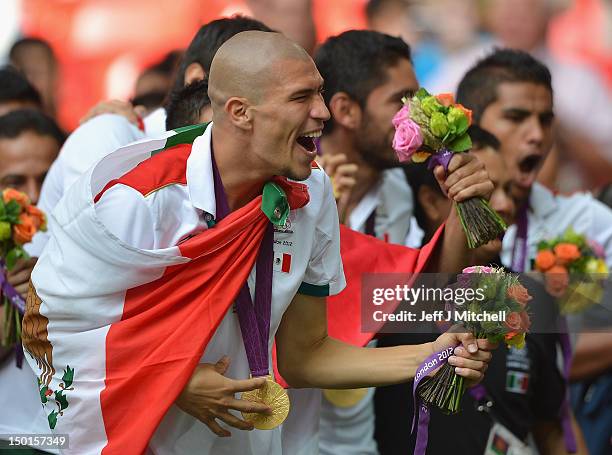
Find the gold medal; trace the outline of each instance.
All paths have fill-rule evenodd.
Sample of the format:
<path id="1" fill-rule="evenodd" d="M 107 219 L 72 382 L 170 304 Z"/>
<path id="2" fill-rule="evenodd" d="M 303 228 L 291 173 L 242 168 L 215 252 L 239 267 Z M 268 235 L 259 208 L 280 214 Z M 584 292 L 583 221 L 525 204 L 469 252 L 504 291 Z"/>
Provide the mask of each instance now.
<path id="1" fill-rule="evenodd" d="M 358 389 L 340 389 L 336 390 L 330 389 L 324 389 L 323 394 L 327 401 L 340 408 L 348 408 L 356 405 L 365 397 L 369 389 L 367 388 L 360 388 Z"/>
<path id="2" fill-rule="evenodd" d="M 265 430 L 273 429 L 280 425 L 287 417 L 290 409 L 290 403 L 288 395 L 285 389 L 280 385 L 270 376 L 266 376 L 266 381 L 264 387 L 251 391 L 243 392 L 241 396 L 242 400 L 264 403 L 272 409 L 272 414 L 268 415 L 257 413 L 252 413 L 242 412 L 242 415 L 245 420 L 252 423 L 256 429 Z"/>

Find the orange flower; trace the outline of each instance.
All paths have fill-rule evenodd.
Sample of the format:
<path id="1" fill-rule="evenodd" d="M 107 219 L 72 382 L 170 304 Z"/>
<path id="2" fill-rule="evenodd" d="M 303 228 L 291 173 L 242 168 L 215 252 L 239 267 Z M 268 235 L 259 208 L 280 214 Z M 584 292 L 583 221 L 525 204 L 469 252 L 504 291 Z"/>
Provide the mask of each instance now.
<path id="1" fill-rule="evenodd" d="M 560 297 L 564 294 L 569 283 L 569 275 L 567 270 L 564 266 L 556 265 L 551 268 L 545 272 L 546 289 L 548 293 L 555 297 Z"/>
<path id="2" fill-rule="evenodd" d="M 556 262 L 556 258 L 554 254 L 551 250 L 541 250 L 537 255 L 535 261 L 536 268 L 540 271 L 544 272 L 554 266 Z"/>
<path id="3" fill-rule="evenodd" d="M 468 125 L 471 125 L 472 123 L 472 112 L 471 110 L 466 108 L 461 104 L 456 104 L 455 107 L 463 111 L 463 112 L 466 116 L 468 119 Z"/>
<path id="4" fill-rule="evenodd" d="M 523 309 L 532 298 L 529 294 L 526 288 L 520 284 L 516 284 L 511 286 L 507 289 L 507 296 L 512 299 L 516 300 Z"/>
<path id="5" fill-rule="evenodd" d="M 28 196 L 24 193 L 16 190 L 12 188 L 6 188 L 2 193 L 3 199 L 6 204 L 12 200 L 17 202 L 23 210 L 30 202 Z"/>
<path id="6" fill-rule="evenodd" d="M 25 213 L 29 215 L 33 218 L 36 229 L 44 231 L 46 228 L 47 221 L 46 220 L 46 215 L 39 209 L 33 205 L 28 205 L 25 209 Z"/>
<path id="7" fill-rule="evenodd" d="M 19 215 L 19 224 L 14 225 L 13 230 L 13 239 L 16 244 L 22 245 L 31 241 L 33 237 L 36 232 L 35 220 L 28 214 L 23 213 Z"/>
<path id="8" fill-rule="evenodd" d="M 577 259 L 581 256 L 579 248 L 575 244 L 567 243 L 560 243 L 554 247 L 554 251 L 557 257 L 557 263 L 560 265 L 564 265 Z"/>
<path id="9" fill-rule="evenodd" d="M 519 331 L 521 328 L 521 317 L 519 313 L 517 312 L 510 312 L 506 317 L 505 323 L 508 328 L 513 331 Z"/>
<path id="10" fill-rule="evenodd" d="M 454 104 L 454 97 L 452 93 L 440 93 L 442 94 L 435 95 L 435 97 L 443 106 L 448 107 Z"/>

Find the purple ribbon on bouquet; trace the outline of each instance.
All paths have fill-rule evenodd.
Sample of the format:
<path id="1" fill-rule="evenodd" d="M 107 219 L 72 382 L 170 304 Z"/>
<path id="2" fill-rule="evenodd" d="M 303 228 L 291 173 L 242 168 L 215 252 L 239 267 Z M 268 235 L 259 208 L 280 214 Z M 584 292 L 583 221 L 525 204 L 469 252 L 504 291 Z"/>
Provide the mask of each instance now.
<path id="1" fill-rule="evenodd" d="M 25 302 L 22 297 L 8 281 L 6 274 L 5 261 L 0 259 L 0 294 L 4 295 L 9 304 L 11 304 L 18 312 L 22 317 L 25 312 Z M 23 364 L 24 356 L 22 344 L 18 341 L 15 345 L 16 366 L 21 369 Z"/>
<path id="2" fill-rule="evenodd" d="M 442 165 L 447 173 L 449 164 L 453 156 L 453 152 L 452 152 L 445 148 L 443 148 L 434 154 L 429 158 L 428 169 L 432 170 L 438 165 Z"/>
<path id="3" fill-rule="evenodd" d="M 269 374 L 269 355 L 268 346 L 271 312 L 273 263 L 273 247 L 274 233 L 272 223 L 268 223 L 260 247 L 256 263 L 255 303 L 252 301 L 249 288 L 246 282 L 242 287 L 236 299 L 236 308 L 250 371 L 253 377 L 265 376 Z M 220 175 L 212 154 L 212 163 L 216 205 L 216 216 L 218 221 L 227 216 L 230 212 L 229 206 Z"/>
<path id="4" fill-rule="evenodd" d="M 455 346 L 446 348 L 427 357 L 417 369 L 413 383 L 413 400 L 415 407 L 418 407 L 418 419 L 417 436 L 415 446 L 414 455 L 424 455 L 427 447 L 428 437 L 428 426 L 430 418 L 429 408 L 426 404 L 421 402 L 417 395 L 417 388 L 422 379 L 428 376 L 429 373 L 432 373 L 447 363 L 448 357 L 454 352 Z M 413 419 L 411 427 L 411 435 L 414 431 L 415 421 L 413 414 Z M 449 351 L 448 355 L 442 356 L 440 355 L 446 351 Z"/>

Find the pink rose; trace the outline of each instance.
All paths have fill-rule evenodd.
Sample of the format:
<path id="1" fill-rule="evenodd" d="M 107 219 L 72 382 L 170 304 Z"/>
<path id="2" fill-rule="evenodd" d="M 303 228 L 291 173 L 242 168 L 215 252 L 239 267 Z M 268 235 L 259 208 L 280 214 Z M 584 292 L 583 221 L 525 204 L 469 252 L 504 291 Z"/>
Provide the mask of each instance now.
<path id="1" fill-rule="evenodd" d="M 392 146 L 400 162 L 408 161 L 414 153 L 418 151 L 423 142 L 419 126 L 412 120 L 408 118 L 399 124 L 396 128 Z"/>
<path id="2" fill-rule="evenodd" d="M 406 105 L 400 109 L 395 115 L 392 120 L 393 126 L 396 128 L 398 128 L 400 124 L 404 123 L 406 121 L 410 120 L 410 109 L 408 105 Z"/>
<path id="3" fill-rule="evenodd" d="M 471 266 L 464 269 L 463 269 L 462 273 L 466 274 L 469 273 L 495 273 L 496 271 L 497 270 L 492 267 L 484 266 Z"/>
<path id="4" fill-rule="evenodd" d="M 596 256 L 600 258 L 605 258 L 605 251 L 602 245 L 599 243 L 593 240 L 588 240 L 588 244 L 593 251 Z"/>

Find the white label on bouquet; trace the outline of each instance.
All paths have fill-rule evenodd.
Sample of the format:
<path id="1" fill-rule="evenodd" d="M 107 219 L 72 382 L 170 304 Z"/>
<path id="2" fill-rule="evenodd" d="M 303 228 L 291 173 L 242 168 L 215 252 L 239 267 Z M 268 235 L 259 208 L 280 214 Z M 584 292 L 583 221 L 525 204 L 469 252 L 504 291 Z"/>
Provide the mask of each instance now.
<path id="1" fill-rule="evenodd" d="M 535 453 L 529 446 L 525 444 L 504 426 L 496 422 L 491 429 L 488 439 L 484 455 L 535 455 Z"/>

